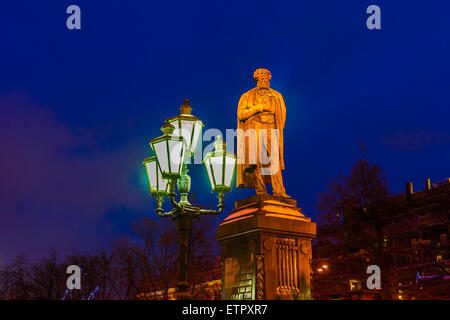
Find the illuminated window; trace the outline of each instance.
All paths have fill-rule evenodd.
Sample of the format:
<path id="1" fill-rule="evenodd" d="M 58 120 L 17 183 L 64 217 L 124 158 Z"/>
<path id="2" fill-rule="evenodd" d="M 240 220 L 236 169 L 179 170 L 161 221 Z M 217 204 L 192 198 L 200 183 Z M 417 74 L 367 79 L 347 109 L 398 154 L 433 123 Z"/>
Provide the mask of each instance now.
<path id="1" fill-rule="evenodd" d="M 350 290 L 351 291 L 357 291 L 361 290 L 361 282 L 358 280 L 349 280 Z"/>

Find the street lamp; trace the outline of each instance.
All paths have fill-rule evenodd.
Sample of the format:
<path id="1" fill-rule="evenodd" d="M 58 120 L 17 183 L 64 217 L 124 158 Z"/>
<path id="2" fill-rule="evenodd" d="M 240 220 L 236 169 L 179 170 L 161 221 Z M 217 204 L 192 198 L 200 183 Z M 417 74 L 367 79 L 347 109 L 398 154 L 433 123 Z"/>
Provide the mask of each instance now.
<path id="1" fill-rule="evenodd" d="M 147 174 L 150 190 L 150 194 L 156 197 L 157 201 L 162 201 L 163 197 L 167 195 L 168 191 L 168 182 L 162 177 L 162 173 L 157 163 L 157 160 L 155 156 L 146 159 L 143 162 L 146 168 Z M 158 205 L 161 206 L 162 202 Z"/>
<path id="2" fill-rule="evenodd" d="M 188 104 L 190 99 L 185 99 L 183 104 L 180 108 L 180 114 L 172 118 L 168 119 L 168 122 L 174 126 L 175 128 L 173 135 L 182 137 L 186 143 L 186 149 L 193 154 L 195 150 L 198 140 L 200 136 L 203 125 L 202 121 L 195 116 L 191 114 L 192 107 Z"/>
<path id="3" fill-rule="evenodd" d="M 219 193 L 224 192 L 231 190 L 231 183 L 236 164 L 236 155 L 226 152 L 226 145 L 221 136 L 218 134 L 215 144 L 214 142 L 215 151 L 209 153 L 205 156 L 204 161 L 205 166 L 212 186 L 212 190 Z"/>
<path id="4" fill-rule="evenodd" d="M 168 179 L 179 178 L 184 160 L 185 150 L 185 143 L 182 137 L 173 135 L 174 128 L 166 119 L 166 123 L 160 128 L 163 132 L 163 136 L 151 140 L 150 144 L 156 155 L 156 159 L 159 167 L 162 173 L 162 178 Z"/>
<path id="5" fill-rule="evenodd" d="M 218 193 L 219 202 L 215 211 L 192 206 L 188 200 L 188 195 L 191 185 L 191 179 L 188 174 L 187 164 L 194 153 L 204 123 L 190 113 L 192 109 L 188 104 L 190 100 L 186 99 L 180 109 L 180 115 L 167 119 L 161 130 L 164 132 L 162 136 L 151 140 L 150 144 L 156 156 L 145 159 L 143 163 L 146 167 L 150 189 L 150 193 L 156 200 L 157 206 L 155 210 L 160 217 L 171 217 L 177 224 L 179 239 L 178 279 L 176 286 L 176 295 L 178 299 L 190 299 L 188 273 L 189 244 L 188 240 L 193 218 L 202 215 L 213 215 L 221 213 L 224 208 L 225 192 L 231 191 L 231 183 L 236 164 L 236 155 L 226 152 L 226 146 L 221 137 L 218 136 L 214 145 L 216 149 L 205 156 L 204 161 L 211 182 L 212 190 Z M 162 203 L 167 195 L 173 208 L 168 212 L 163 212 Z M 175 183 L 180 194 L 180 200 L 176 202 Z"/>

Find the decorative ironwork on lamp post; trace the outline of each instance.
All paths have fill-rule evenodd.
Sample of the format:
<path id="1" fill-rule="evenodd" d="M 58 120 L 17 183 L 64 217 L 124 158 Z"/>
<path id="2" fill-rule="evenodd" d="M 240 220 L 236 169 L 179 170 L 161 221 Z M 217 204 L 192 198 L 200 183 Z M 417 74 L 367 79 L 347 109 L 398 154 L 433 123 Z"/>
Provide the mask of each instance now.
<path id="1" fill-rule="evenodd" d="M 167 120 L 162 127 L 163 135 L 150 141 L 150 145 L 156 156 L 145 159 L 143 163 L 146 167 L 150 190 L 150 194 L 155 198 L 157 206 L 155 210 L 160 217 L 169 217 L 175 220 L 177 224 L 179 239 L 178 279 L 176 286 L 176 295 L 178 299 L 190 299 L 190 287 L 188 282 L 189 234 L 192 224 L 192 219 L 201 215 L 211 215 L 220 214 L 224 208 L 225 192 L 231 191 L 231 183 L 236 165 L 236 155 L 226 152 L 226 144 L 219 135 L 214 144 L 215 150 L 205 156 L 204 161 L 213 191 L 217 192 L 219 201 L 216 210 L 203 209 L 191 205 L 188 200 L 188 195 L 191 185 L 191 179 L 188 174 L 187 164 L 194 153 L 203 125 L 202 121 L 191 114 L 191 107 L 187 98 L 180 108 L 180 114 Z M 163 212 L 162 204 L 165 196 L 169 197 L 173 209 L 168 212 Z M 180 200 L 176 202 L 175 183 L 180 194 Z"/>

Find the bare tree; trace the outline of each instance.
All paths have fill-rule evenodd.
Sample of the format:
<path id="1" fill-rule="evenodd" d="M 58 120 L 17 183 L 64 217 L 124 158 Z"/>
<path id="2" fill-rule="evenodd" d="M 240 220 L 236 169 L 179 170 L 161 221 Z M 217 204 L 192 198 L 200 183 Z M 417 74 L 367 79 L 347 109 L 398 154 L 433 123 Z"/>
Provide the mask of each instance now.
<path id="1" fill-rule="evenodd" d="M 72 255 L 63 260 L 59 259 L 54 249 L 50 250 L 49 256 L 31 264 L 25 257 L 21 256 L 12 264 L 0 271 L 0 299 L 37 299 L 41 300 L 76 299 L 137 299 L 140 294 L 145 294 L 145 299 L 169 299 L 169 288 L 174 288 L 177 280 L 178 246 L 178 238 L 176 225 L 173 221 L 164 219 L 153 220 L 144 218 L 134 224 L 134 232 L 140 237 L 140 241 L 131 241 L 129 237 L 125 237 L 114 242 L 109 253 L 103 250 L 95 254 L 82 254 Z M 196 219 L 189 237 L 190 247 L 190 281 L 193 292 L 208 281 L 218 279 L 216 255 L 218 243 L 214 236 L 214 217 L 202 217 Z M 81 289 L 68 290 L 66 284 L 68 276 L 66 272 L 68 265 L 78 265 L 81 269 Z"/>
<path id="2" fill-rule="evenodd" d="M 345 177 L 339 176 L 329 184 L 327 193 L 321 195 L 318 206 L 319 210 L 319 222 L 318 241 L 324 243 L 332 243 L 343 250 L 342 254 L 346 254 L 353 250 L 365 250 L 370 257 L 375 257 L 376 262 L 382 269 L 390 263 L 391 259 L 390 254 L 385 249 L 386 231 L 383 226 L 383 218 L 380 210 L 383 200 L 389 196 L 388 183 L 384 171 L 376 165 L 368 163 L 363 149 L 363 160 L 358 160 L 353 166 L 349 176 Z M 387 290 L 388 286 L 382 285 L 386 290 L 385 295 L 389 295 Z M 389 281 L 385 275 L 384 281 Z"/>
<path id="3" fill-rule="evenodd" d="M 11 299 L 26 300 L 31 297 L 30 286 L 30 281 L 28 278 L 28 273 L 27 266 L 28 262 L 25 256 L 19 255 L 15 261 L 11 265 L 0 271 L 0 299 Z"/>
<path id="4" fill-rule="evenodd" d="M 1 283 L 0 291 L 3 298 L 8 299 L 20 299 L 24 300 L 28 299 L 51 300 L 59 299 L 64 291 L 66 286 L 66 280 L 67 276 L 65 272 L 65 265 L 58 258 L 55 250 L 51 249 L 48 257 L 41 258 L 37 263 L 29 264 L 25 257 L 21 256 L 11 265 L 0 271 L 0 277 Z"/>

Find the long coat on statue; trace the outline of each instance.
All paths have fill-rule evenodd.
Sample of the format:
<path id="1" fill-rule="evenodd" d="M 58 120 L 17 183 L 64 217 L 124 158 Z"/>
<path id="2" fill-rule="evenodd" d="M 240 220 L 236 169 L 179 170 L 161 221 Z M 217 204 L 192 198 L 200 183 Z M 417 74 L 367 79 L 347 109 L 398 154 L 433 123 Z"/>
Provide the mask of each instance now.
<path id="1" fill-rule="evenodd" d="M 253 175 L 249 174 L 245 175 L 245 169 L 250 165 L 247 163 L 242 163 L 244 154 L 246 158 L 250 154 L 256 155 L 258 151 L 257 144 L 250 144 L 248 139 L 243 135 L 238 134 L 237 139 L 237 146 L 238 160 L 236 182 L 237 188 L 254 188 L 255 186 Z M 274 129 L 278 129 L 279 145 L 279 159 L 280 169 L 284 171 L 283 140 L 283 130 L 285 125 L 286 113 L 286 109 L 283 97 L 279 92 L 269 88 L 267 92 L 270 101 L 275 108 L 275 118 Z M 242 111 L 253 108 L 255 108 L 258 103 L 258 97 L 257 88 L 253 88 L 241 96 L 238 106 L 238 114 Z M 237 128 L 244 131 L 251 128 L 248 119 L 245 121 L 240 121 L 238 115 L 237 124 Z M 270 175 L 264 175 L 263 178 L 266 184 L 271 184 L 271 179 Z M 243 153 L 245 149 L 245 154 L 241 153 Z"/>

